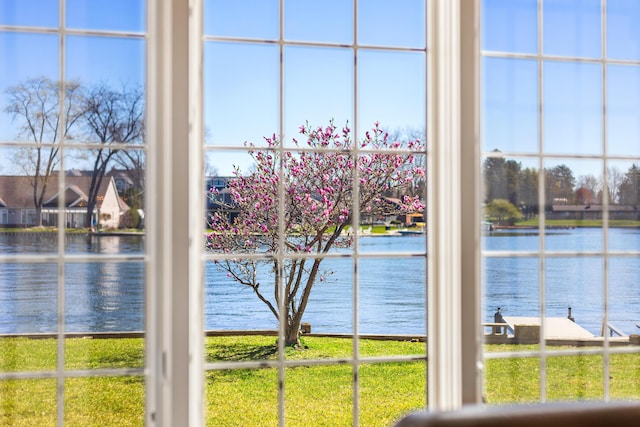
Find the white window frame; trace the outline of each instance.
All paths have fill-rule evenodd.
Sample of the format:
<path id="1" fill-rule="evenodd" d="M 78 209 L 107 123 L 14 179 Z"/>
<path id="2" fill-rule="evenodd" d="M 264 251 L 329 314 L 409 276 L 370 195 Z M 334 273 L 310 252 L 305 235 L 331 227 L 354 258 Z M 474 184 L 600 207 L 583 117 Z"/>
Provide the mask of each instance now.
<path id="1" fill-rule="evenodd" d="M 147 275 L 148 288 L 146 369 L 148 373 L 145 422 L 150 426 L 204 425 L 204 397 L 202 299 L 202 264 L 199 257 L 204 230 L 200 213 L 204 212 L 201 192 L 202 161 L 199 149 L 202 125 L 201 109 L 202 67 L 201 31 L 202 23 L 202 0 L 159 0 L 148 4 L 148 139 L 149 143 L 148 198 L 149 269 Z"/>

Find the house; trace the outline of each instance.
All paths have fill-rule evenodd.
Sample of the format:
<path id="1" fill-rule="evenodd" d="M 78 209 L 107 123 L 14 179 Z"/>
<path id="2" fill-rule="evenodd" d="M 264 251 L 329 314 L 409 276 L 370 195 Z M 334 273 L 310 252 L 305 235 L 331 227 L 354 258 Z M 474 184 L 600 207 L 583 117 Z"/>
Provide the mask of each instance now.
<path id="1" fill-rule="evenodd" d="M 603 205 L 587 203 L 583 205 L 553 204 L 551 211 L 546 213 L 547 219 L 560 219 L 583 220 L 601 220 L 603 216 Z M 608 206 L 609 218 L 617 220 L 636 220 L 640 219 L 640 213 L 637 206 L 629 205 L 622 205 L 612 204 Z"/>
<path id="2" fill-rule="evenodd" d="M 38 225 L 33 198 L 33 188 L 31 184 L 31 178 L 26 176 L 0 176 L 0 227 L 29 227 Z M 88 196 L 91 180 L 91 176 L 66 176 L 63 196 L 64 220 L 66 228 L 83 228 L 86 223 Z M 129 208 L 120 197 L 113 177 L 105 177 L 99 190 L 95 209 L 92 215 L 92 224 L 99 224 L 101 228 L 117 228 L 120 222 L 120 218 Z M 52 175 L 49 179 L 42 209 L 42 223 L 46 226 L 57 226 L 60 203 L 58 189 L 59 182 L 57 175 Z"/>
<path id="3" fill-rule="evenodd" d="M 114 177 L 116 188 L 120 194 L 132 188 L 136 187 L 136 182 L 139 175 L 143 174 L 143 171 L 137 170 L 120 169 L 112 168 L 111 170 L 105 173 L 105 177 Z M 67 176 L 92 176 L 94 172 L 91 170 L 80 170 L 75 168 L 69 170 L 64 174 Z"/>

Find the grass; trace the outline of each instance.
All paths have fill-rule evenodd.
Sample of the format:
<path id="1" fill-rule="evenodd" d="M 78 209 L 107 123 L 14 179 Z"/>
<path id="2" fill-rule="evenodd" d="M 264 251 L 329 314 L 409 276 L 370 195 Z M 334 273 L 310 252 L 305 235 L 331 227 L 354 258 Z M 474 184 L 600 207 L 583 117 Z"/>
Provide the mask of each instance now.
<path id="1" fill-rule="evenodd" d="M 288 426 L 347 426 L 353 424 L 353 372 L 350 364 L 285 367 L 285 414 Z M 275 368 L 209 371 L 205 373 L 205 406 L 207 426 L 277 425 L 279 371 Z M 144 404 L 144 379 L 140 376 L 123 377 L 69 378 L 65 379 L 65 425 L 102 425 L 138 426 L 143 424 Z M 361 363 L 359 371 L 359 421 L 362 426 L 387 426 L 407 412 L 426 406 L 426 365 L 419 362 L 392 363 Z M 56 425 L 56 380 L 52 379 L 0 380 L 0 426 Z M 547 358 L 547 400 L 603 399 L 603 356 L 556 356 Z M 540 361 L 536 358 L 488 359 L 485 364 L 485 396 L 488 404 L 536 402 L 540 400 Z M 76 338 L 65 341 L 65 365 L 68 370 L 101 368 L 142 367 L 144 341 L 140 339 L 89 339 Z M 0 372 L 53 371 L 56 367 L 56 339 L 5 338 L 0 340 Z M 207 361 L 277 360 L 278 354 L 274 337 L 247 336 L 243 337 L 207 337 L 205 352 Z M 610 355 L 610 393 L 612 399 L 640 399 L 640 354 Z M 303 351 L 287 348 L 284 356 L 287 360 L 352 358 L 352 340 L 327 338 L 307 337 L 302 344 L 307 348 Z M 425 343 L 361 340 L 359 351 L 361 357 L 400 355 L 425 355 Z M 535 350 L 536 346 L 486 345 L 486 352 Z"/>

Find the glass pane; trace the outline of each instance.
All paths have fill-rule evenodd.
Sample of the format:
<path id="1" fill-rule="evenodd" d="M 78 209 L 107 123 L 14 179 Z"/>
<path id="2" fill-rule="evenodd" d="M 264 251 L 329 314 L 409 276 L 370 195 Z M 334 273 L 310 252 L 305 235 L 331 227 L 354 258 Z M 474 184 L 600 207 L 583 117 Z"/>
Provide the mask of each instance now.
<path id="1" fill-rule="evenodd" d="M 314 128 L 318 126 L 326 127 L 332 119 L 335 125 L 341 128 L 349 123 L 353 123 L 353 51 L 346 49 L 338 49 L 290 46 L 285 48 L 284 72 L 285 76 L 285 135 L 296 135 L 300 126 Z M 312 66 L 312 64 L 322 64 L 322 66 Z M 288 138 L 286 143 L 291 145 Z"/>
<path id="2" fill-rule="evenodd" d="M 58 0 L 3 0 L 0 4 L 0 25 L 21 26 L 36 26 L 57 27 L 59 24 L 59 11 Z"/>
<path id="3" fill-rule="evenodd" d="M 620 250 L 625 251 L 637 251 L 640 247 L 640 232 L 633 227 L 628 227 L 629 224 L 633 224 L 640 220 L 638 209 L 633 206 L 627 205 L 615 205 L 609 205 L 609 229 L 608 233 L 609 243 L 609 250 L 616 251 Z"/>
<path id="4" fill-rule="evenodd" d="M 252 260 L 244 259 L 239 256 L 234 260 L 224 260 L 206 261 L 205 266 L 204 312 L 205 318 L 205 330 L 269 330 L 274 331 L 278 329 L 278 322 L 274 312 L 269 305 L 277 312 L 274 300 L 274 276 L 269 269 L 270 264 L 269 259 L 258 259 Z M 251 288 L 259 285 L 258 289 L 265 302 Z M 260 275 L 255 277 L 255 282 L 249 274 L 255 272 Z M 245 285 L 239 280 L 253 280 Z M 235 280 L 233 275 L 236 271 L 239 276 Z"/>
<path id="5" fill-rule="evenodd" d="M 65 425 L 96 425 L 96 420 L 101 425 L 110 425 L 131 426 L 144 424 L 144 390 L 145 386 L 143 377 L 95 377 L 91 378 L 69 378 L 65 380 L 64 387 L 65 394 L 64 405 Z"/>
<path id="6" fill-rule="evenodd" d="M 483 222 L 483 235 L 482 239 L 483 245 L 483 250 L 488 251 L 536 251 L 539 247 L 539 230 L 536 225 L 521 227 L 512 227 L 500 225 L 500 220 L 488 213 L 488 217 Z M 493 202 L 487 208 L 490 212 L 494 210 L 499 211 L 506 209 L 501 206 L 501 202 L 497 203 Z M 505 207 L 509 210 L 513 208 Z"/>
<path id="7" fill-rule="evenodd" d="M 481 16 L 482 49 L 496 51 L 520 53 L 537 53 L 537 0 L 506 1 L 502 0 L 483 0 L 481 6 L 482 18 Z"/>
<path id="8" fill-rule="evenodd" d="M 359 125 L 360 137 L 364 136 L 364 131 L 369 130 L 378 122 L 382 128 L 393 136 L 402 139 L 420 139 L 424 141 L 425 128 L 426 68 L 425 56 L 423 53 L 391 52 L 368 50 L 359 50 L 358 59 L 359 84 L 358 91 Z"/>
<path id="9" fill-rule="evenodd" d="M 359 330 L 360 334 L 405 335 L 413 337 L 426 337 L 426 265 L 425 258 L 415 258 L 361 258 L 359 264 Z M 400 240 L 406 246 L 412 246 L 411 240 L 425 240 L 415 237 L 370 237 L 373 241 L 393 239 Z M 389 243 L 383 242 L 371 242 L 380 245 L 382 250 Z"/>
<path id="10" fill-rule="evenodd" d="M 538 197 L 539 168 L 537 159 L 522 158 L 497 157 L 487 157 L 483 160 L 481 168 L 483 178 L 482 195 L 483 207 L 482 230 L 485 238 L 486 249 L 510 250 L 537 250 L 537 238 L 532 238 L 537 233 L 538 217 L 540 211 Z M 509 240 L 508 246 L 501 245 L 495 238 L 518 235 L 524 239 Z M 498 230 L 500 233 L 491 233 Z M 507 242 L 500 240 L 503 244 Z M 495 154 L 500 155 L 496 150 Z"/>
<path id="11" fill-rule="evenodd" d="M 65 265 L 65 330 L 71 332 L 85 332 L 94 333 L 103 332 L 144 331 L 144 264 L 136 262 L 108 262 L 98 263 L 90 262 L 88 263 L 70 263 Z M 132 237 L 126 236 L 93 237 L 87 238 L 82 235 L 81 239 L 89 239 L 90 243 L 85 243 L 88 250 L 100 250 L 118 253 L 136 248 L 140 245 L 141 239 L 137 236 Z"/>
<path id="12" fill-rule="evenodd" d="M 359 417 L 360 425 L 391 425 L 407 413 L 424 409 L 427 403 L 425 399 L 426 393 L 426 364 L 422 362 L 413 362 L 411 363 L 397 363 L 365 364 L 361 365 L 359 374 L 360 384 L 360 396 Z M 384 355 L 393 354 L 393 348 L 404 343 L 384 341 L 385 348 Z"/>
<path id="13" fill-rule="evenodd" d="M 546 215 L 548 228 L 560 229 L 560 233 L 570 233 L 574 238 L 565 240 L 561 239 L 556 243 L 560 246 L 549 247 L 550 250 L 585 251 L 599 251 L 602 247 L 602 201 L 602 162 L 594 160 L 556 159 L 546 161 L 545 167 Z M 581 227 L 594 227 L 591 234 L 586 234 L 587 229 L 568 231 L 576 226 Z"/>
<path id="14" fill-rule="evenodd" d="M 628 156 L 640 156 L 640 146 L 637 142 L 640 138 L 640 122 L 637 118 L 640 111 L 640 67 L 636 66 L 608 65 L 607 72 L 607 145 L 609 153 Z"/>
<path id="15" fill-rule="evenodd" d="M 52 426 L 56 425 L 57 415 L 56 403 L 57 399 L 57 385 L 55 379 L 39 379 L 35 380 L 0 380 L 0 387 L 0 424 L 8 426 L 30 425 L 35 426 Z"/>
<path id="16" fill-rule="evenodd" d="M 544 27 L 543 31 L 544 37 L 544 48 L 545 54 L 554 55 L 580 57 L 601 57 L 601 9 L 600 0 L 555 0 L 544 2 Z"/>
<path id="17" fill-rule="evenodd" d="M 524 152 L 535 152 L 538 147 L 538 67 L 536 61 L 519 59 L 503 58 L 482 58 L 482 91 L 481 95 L 482 103 L 482 145 L 485 151 L 494 150 Z"/>
<path id="18" fill-rule="evenodd" d="M 628 162 L 607 162 L 607 171 L 606 175 L 607 179 L 606 184 L 607 194 L 609 197 L 609 203 L 614 204 L 620 204 L 620 186 L 624 183 L 627 178 L 627 173 L 632 165 Z"/>
<path id="19" fill-rule="evenodd" d="M 119 163 L 132 163 L 130 158 L 128 162 L 123 159 L 127 154 L 109 146 L 115 144 L 142 145 L 144 136 L 145 108 L 145 96 L 142 86 L 136 83 L 116 84 L 101 82 L 97 83 L 74 81 L 67 90 L 70 115 L 69 120 L 73 120 L 73 126 L 66 133 L 67 138 L 76 142 L 89 142 L 102 145 L 101 149 L 94 149 L 89 152 L 74 152 L 64 160 L 66 169 L 101 171 L 108 172 Z"/>
<path id="20" fill-rule="evenodd" d="M 0 146 L 0 176 L 17 175 L 21 172 L 16 157 L 18 154 L 18 150 L 14 148 Z M 5 226 L 9 224 L 7 214 L 7 210 L 9 207 L 9 203 L 2 198 L 5 197 L 9 187 L 7 182 L 0 184 L 0 192 L 3 194 L 0 197 L 0 218 L 0 224 Z M 8 179 L 6 178 L 0 178 L 1 179 Z"/>
<path id="21" fill-rule="evenodd" d="M 3 273 L 0 277 L 0 301 L 3 308 L 0 318 L 0 333 L 19 334 L 54 333 L 58 331 L 57 314 L 57 266 L 53 264 L 46 264 L 8 263 L 3 265 Z M 26 249 L 25 252 L 35 252 L 35 247 L 45 246 L 49 244 L 49 239 L 56 239 L 55 234 L 29 233 L 20 233 L 10 237 L 18 242 L 11 245 Z"/>
<path id="22" fill-rule="evenodd" d="M 496 323 L 498 311 L 507 320 L 511 317 L 539 317 L 540 310 L 539 281 L 539 258 L 511 257 L 484 257 L 482 266 L 484 279 L 483 300 L 483 313 L 482 318 L 484 323 Z M 521 238 L 518 236 L 500 238 L 504 240 Z"/>
<path id="23" fill-rule="evenodd" d="M 424 213 L 417 213 L 406 215 L 401 214 L 397 215 L 393 211 L 393 215 L 380 217 L 378 221 L 372 225 L 366 223 L 361 227 L 359 245 L 358 249 L 362 253 L 403 253 L 424 254 L 426 247 L 426 241 L 425 237 L 426 229 L 423 220 Z M 406 219 L 413 222 L 405 223 Z M 390 220 L 387 218 L 395 218 Z"/>
<path id="24" fill-rule="evenodd" d="M 206 372 L 205 393 L 205 415 L 206 425 L 211 426 L 238 425 L 278 426 L 278 369 L 261 369 L 257 370 L 237 369 L 235 370 L 212 371 Z"/>
<path id="25" fill-rule="evenodd" d="M 352 258 L 325 258 L 322 262 L 320 267 L 321 275 L 314 285 L 303 318 L 303 322 L 308 323 L 312 333 L 330 333 L 353 334 L 353 275 L 354 267 Z"/>
<path id="26" fill-rule="evenodd" d="M 67 12 L 66 23 L 68 27 L 85 29 L 98 30 L 141 32 L 145 30 L 145 17 L 146 13 L 144 0 L 66 0 L 66 5 L 65 9 Z"/>
<path id="27" fill-rule="evenodd" d="M 550 258 L 546 259 L 545 286 L 546 291 L 545 300 L 545 318 L 556 318 L 564 320 L 570 316 L 575 323 L 570 331 L 566 326 L 559 328 L 555 328 L 556 323 L 548 323 L 545 333 L 546 339 L 564 339 L 568 340 L 588 339 L 589 335 L 594 336 L 600 335 L 604 310 L 603 298 L 604 294 L 603 273 L 604 263 L 601 258 L 593 257 L 586 257 L 566 258 Z M 570 234 L 558 240 L 572 239 L 574 235 Z M 551 245 L 552 240 L 550 236 L 546 241 Z M 569 315 L 569 306 L 571 310 Z"/>
<path id="28" fill-rule="evenodd" d="M 614 162 L 608 169 L 608 181 L 610 197 L 617 206 L 611 206 L 610 209 L 620 209 L 622 215 L 621 219 L 635 220 L 639 219 L 638 214 L 638 210 L 640 203 L 640 162 L 635 162 L 631 165 L 627 162 Z"/>
<path id="29" fill-rule="evenodd" d="M 549 400 L 556 401 L 598 399 L 603 399 L 604 395 L 604 384 L 603 380 L 604 374 L 603 361 L 603 357 L 599 355 L 579 355 L 575 356 L 551 357 L 547 358 L 547 377 L 546 392 Z"/>
<path id="30" fill-rule="evenodd" d="M 77 338 L 67 338 L 65 341 L 65 361 L 66 369 L 98 369 L 103 368 L 107 369 L 128 368 L 142 368 L 144 364 L 144 339 L 138 333 L 136 337 L 132 334 L 119 333 L 106 336 L 101 336 L 98 334 L 89 334 L 85 337 Z"/>
<path id="31" fill-rule="evenodd" d="M 640 399 L 640 372 L 637 368 L 640 357 L 638 354 L 615 354 L 610 356 L 610 376 L 615 380 L 611 382 L 610 393 L 612 399 L 617 399 L 621 400 L 628 399 Z"/>
<path id="32" fill-rule="evenodd" d="M 0 140 L 18 140 L 38 142 L 56 141 L 55 129 L 47 125 L 49 119 L 55 124 L 58 112 L 57 105 L 58 101 L 58 38 L 54 35 L 0 32 Z M 30 119 L 44 127 L 43 133 L 32 133 L 28 124 Z M 28 96 L 42 90 L 46 95 L 36 100 Z M 5 164 L 4 158 L 0 164 Z"/>
<path id="33" fill-rule="evenodd" d="M 570 62 L 557 62 L 547 61 L 544 65 L 544 141 L 545 151 L 551 153 L 594 154 L 602 153 L 602 67 L 598 64 L 593 64 Z"/>
<path id="34" fill-rule="evenodd" d="M 98 149 L 68 151 L 64 161 L 66 169 L 64 199 L 64 227 L 68 228 L 69 233 L 88 233 L 89 237 L 117 233 L 126 233 L 142 237 L 144 228 L 144 179 L 145 159 L 144 152 L 140 150 L 117 150 L 111 148 L 111 141 L 102 142 L 104 148 Z M 77 242 L 68 241 L 67 250 L 72 252 L 113 253 L 98 246 L 91 248 L 91 244 L 98 241 L 87 239 L 84 247 Z M 48 219 L 57 225 L 60 199 L 52 196 L 46 203 Z M 144 247 L 141 240 L 140 245 L 123 253 L 143 253 Z M 117 121 L 118 111 L 110 111 L 110 119 L 112 124 Z M 120 123 L 125 127 L 136 123 Z M 138 126 L 142 126 L 140 117 Z"/>
<path id="35" fill-rule="evenodd" d="M 231 179 L 235 179 L 239 176 L 247 176 L 258 167 L 255 160 L 246 150 L 220 150 L 216 149 L 207 151 L 205 155 L 205 166 L 204 175 L 207 180 L 206 185 L 207 209 L 210 211 L 215 210 L 211 203 L 222 204 L 219 208 L 229 209 L 229 204 L 233 202 L 231 195 L 229 190 L 223 191 L 228 188 Z M 218 194 L 210 190 L 215 187 Z"/>
<path id="36" fill-rule="evenodd" d="M 540 360 L 536 358 L 506 358 L 504 359 L 493 359 L 485 360 L 484 391 L 484 401 L 489 404 L 508 403 L 528 403 L 540 401 Z M 538 347 L 531 345 L 500 345 L 485 345 L 485 352 L 529 350 Z"/>
<path id="37" fill-rule="evenodd" d="M 29 175 L 30 176 L 20 175 L 0 176 L 0 224 L 10 229 L 11 233 L 0 235 L 0 246 L 5 247 L 7 253 L 49 253 L 57 251 L 58 241 L 53 229 L 57 223 L 57 217 L 47 205 L 47 201 L 56 196 L 58 181 L 57 176 L 39 176 Z M 50 153 L 51 148 L 47 149 L 43 146 L 36 149 L 22 149 L 16 150 L 14 159 L 25 159 L 25 164 L 32 159 L 31 155 L 37 155 L 37 151 Z"/>
<path id="38" fill-rule="evenodd" d="M 233 1 L 221 0 L 204 0 L 204 34 L 213 36 L 244 37 L 263 39 L 277 39 L 279 32 L 279 15 L 278 0 L 237 0 Z"/>
<path id="39" fill-rule="evenodd" d="M 145 80 L 145 43 L 143 39 L 100 37 L 78 36 L 68 36 L 67 41 L 66 73 L 68 81 L 74 81 L 81 85 L 85 85 L 92 89 L 100 86 L 114 90 L 133 90 L 137 88 L 141 91 Z"/>
<path id="40" fill-rule="evenodd" d="M 239 256 L 235 262 L 230 261 L 228 266 L 224 260 L 207 262 L 205 266 L 205 330 L 277 330 L 279 325 L 276 317 L 277 307 L 274 297 L 275 276 L 269 272 L 275 261 L 267 259 L 253 262 L 245 261 L 246 268 L 241 265 L 242 260 Z M 298 291 L 292 295 L 290 302 L 298 308 L 303 299 L 303 293 L 307 287 L 311 291 L 302 314 L 302 322 L 310 325 L 312 332 L 352 333 L 352 275 L 353 269 L 352 262 L 345 258 L 327 258 L 322 261 L 318 275 L 313 281 L 309 282 L 308 270 L 313 260 L 306 260 L 304 267 L 307 273 L 303 275 Z M 243 285 L 239 280 L 244 279 L 248 282 L 249 273 L 240 277 L 239 274 L 247 269 L 256 270 L 256 284 L 264 300 L 263 302 L 250 285 Z M 289 262 L 284 266 L 289 273 L 294 265 Z M 294 286 L 288 287 L 293 293 Z M 238 280 L 234 279 L 234 274 L 238 275 Z M 295 268 L 300 268 L 299 261 Z"/>
<path id="41" fill-rule="evenodd" d="M 372 45 L 393 46 L 425 48 L 426 27 L 425 0 L 409 0 L 390 2 L 382 0 L 365 0 L 358 2 L 358 44 L 363 45 Z"/>
<path id="42" fill-rule="evenodd" d="M 287 0 L 284 7 L 285 17 L 285 39 L 348 44 L 353 43 L 353 3 L 339 0 L 327 0 L 320 2 L 311 2 L 303 0 Z"/>
<path id="43" fill-rule="evenodd" d="M 278 132 L 279 110 L 279 58 L 278 47 L 273 45 L 206 43 L 204 49 L 204 117 L 206 142 L 214 145 L 241 146 L 247 141 L 261 147 L 266 144 L 263 138 Z"/>
<path id="44" fill-rule="evenodd" d="M 343 365 L 317 366 L 301 368 L 291 368 L 286 370 L 286 394 L 285 407 L 286 411 L 285 418 L 288 425 L 353 425 L 352 396 L 353 392 L 352 381 L 352 367 Z"/>
<path id="45" fill-rule="evenodd" d="M 46 338 L 41 335 L 22 334 L 6 336 L 7 331 L 2 324 L 3 328 L 0 334 L 4 335 L 0 339 L 0 372 L 50 371 L 55 371 L 57 363 L 57 342 L 56 338 Z"/>
<path id="46" fill-rule="evenodd" d="M 607 0 L 607 57 L 614 59 L 640 60 L 640 28 L 637 24 L 640 14 L 640 3 L 634 0 Z"/>
<path id="47" fill-rule="evenodd" d="M 608 284 L 609 288 L 608 315 L 609 324 L 628 335 L 635 334 L 640 334 L 640 291 L 640 259 L 636 256 L 629 257 L 609 257 Z M 629 246 L 625 249 L 637 251 L 640 246 L 640 233 L 637 229 L 621 228 L 613 228 L 609 230 L 611 241 L 617 241 L 620 246 Z"/>

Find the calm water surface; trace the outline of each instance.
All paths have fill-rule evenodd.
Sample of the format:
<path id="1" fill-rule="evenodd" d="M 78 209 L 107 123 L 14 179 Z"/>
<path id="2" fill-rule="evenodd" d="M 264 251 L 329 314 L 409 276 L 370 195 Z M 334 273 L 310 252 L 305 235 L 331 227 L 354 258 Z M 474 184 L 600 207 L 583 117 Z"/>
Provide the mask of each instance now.
<path id="1" fill-rule="evenodd" d="M 500 305 L 505 316 L 537 316 L 542 303 L 548 316 L 565 316 L 570 305 L 577 322 L 595 334 L 600 334 L 603 309 L 605 259 L 597 253 L 604 250 L 602 230 L 597 229 L 553 230 L 540 237 L 537 232 L 495 233 L 482 239 L 485 251 L 535 252 L 543 245 L 552 254 L 541 261 L 538 256 L 484 258 L 483 319 L 492 322 L 494 310 Z M 0 333 L 55 332 L 57 328 L 58 276 L 64 277 L 65 329 L 69 331 L 124 331 L 142 330 L 144 323 L 144 263 L 132 260 L 125 262 L 69 262 L 59 271 L 57 264 L 0 264 Z M 362 237 L 359 249 L 364 255 L 357 264 L 360 333 L 425 333 L 425 259 L 408 254 L 424 251 L 424 237 Z M 205 329 L 271 329 L 277 327 L 274 317 L 249 289 L 234 283 L 211 262 L 205 265 Z M 640 251 L 640 230 L 611 229 L 607 240 L 608 250 L 620 253 L 607 258 L 608 270 L 609 318 L 612 323 L 627 333 L 640 332 L 634 325 L 640 321 L 640 257 L 624 255 L 626 251 Z M 313 332 L 353 332 L 353 290 L 354 262 L 348 258 L 332 258 L 323 260 L 324 280 L 314 287 L 304 320 L 311 323 Z M 104 237 L 88 240 L 83 236 L 69 235 L 63 243 L 68 253 L 119 254 L 143 254 L 144 238 L 139 236 Z M 56 235 L 0 234 L 0 253 L 57 253 L 58 243 Z M 366 254 L 383 253 L 403 254 L 398 257 L 366 257 Z M 582 257 L 569 256 L 569 251 L 581 251 Z M 539 290 L 542 279 L 547 291 L 542 295 Z"/>

